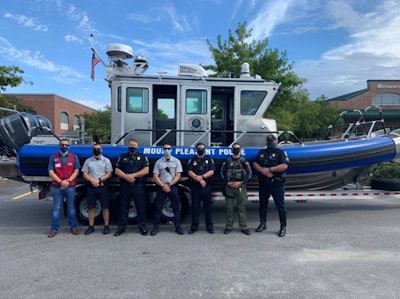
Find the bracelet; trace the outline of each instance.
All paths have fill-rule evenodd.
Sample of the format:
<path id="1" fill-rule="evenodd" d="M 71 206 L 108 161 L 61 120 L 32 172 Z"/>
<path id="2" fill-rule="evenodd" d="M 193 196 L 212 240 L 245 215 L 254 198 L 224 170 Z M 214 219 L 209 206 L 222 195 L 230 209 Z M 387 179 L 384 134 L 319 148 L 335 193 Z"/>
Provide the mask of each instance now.
<path id="1" fill-rule="evenodd" d="M 61 178 L 58 183 L 61 184 L 63 180 Z"/>
<path id="2" fill-rule="evenodd" d="M 172 186 L 171 183 L 168 183 L 168 186 L 171 187 Z"/>

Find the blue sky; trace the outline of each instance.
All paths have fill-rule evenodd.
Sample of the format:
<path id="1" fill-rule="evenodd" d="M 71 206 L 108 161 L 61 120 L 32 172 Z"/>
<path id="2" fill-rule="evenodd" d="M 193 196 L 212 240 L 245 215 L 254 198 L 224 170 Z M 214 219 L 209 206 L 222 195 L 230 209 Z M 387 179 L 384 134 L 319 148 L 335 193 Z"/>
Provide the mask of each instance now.
<path id="1" fill-rule="evenodd" d="M 110 102 L 110 93 L 105 79 L 105 71 L 101 64 L 96 65 L 96 81 L 90 79 L 91 55 L 89 37 L 93 33 L 95 46 L 102 58 L 107 62 L 106 46 L 111 43 L 120 43 L 130 45 L 135 55 L 146 56 L 150 66 L 148 75 L 164 71 L 171 75 L 177 73 L 179 63 L 209 64 L 213 62 L 206 40 L 215 45 L 218 34 L 225 41 L 229 30 L 234 31 L 239 23 L 247 22 L 249 28 L 253 29 L 251 38 L 258 40 L 269 39 L 269 48 L 285 51 L 289 60 L 295 63 L 295 72 L 308 81 L 304 86 L 308 91 L 312 100 L 322 95 L 333 97 L 366 88 L 368 79 L 400 79 L 400 6 L 397 1 L 342 0 L 213 0 L 183 1 L 179 0 L 151 1 L 123 0 L 87 0 L 83 1 L 53 0 L 14 0 L 4 2 L 0 8 L 0 65 L 17 65 L 25 71 L 24 78 L 28 81 L 33 81 L 34 85 L 23 84 L 16 88 L 8 88 L 6 93 L 54 93 L 97 109 L 101 109 Z"/>

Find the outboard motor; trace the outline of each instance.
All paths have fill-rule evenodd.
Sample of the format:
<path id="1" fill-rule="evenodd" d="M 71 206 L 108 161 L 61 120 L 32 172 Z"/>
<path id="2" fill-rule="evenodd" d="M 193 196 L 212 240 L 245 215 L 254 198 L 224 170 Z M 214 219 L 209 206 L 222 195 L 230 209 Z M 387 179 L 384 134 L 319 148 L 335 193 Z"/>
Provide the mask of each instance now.
<path id="1" fill-rule="evenodd" d="M 9 157 L 16 156 L 22 146 L 30 142 L 31 138 L 35 136 L 48 133 L 51 129 L 51 124 L 49 120 L 42 116 L 33 115 L 25 112 L 17 113 L 4 117 L 0 119 L 0 155 L 4 155 Z"/>

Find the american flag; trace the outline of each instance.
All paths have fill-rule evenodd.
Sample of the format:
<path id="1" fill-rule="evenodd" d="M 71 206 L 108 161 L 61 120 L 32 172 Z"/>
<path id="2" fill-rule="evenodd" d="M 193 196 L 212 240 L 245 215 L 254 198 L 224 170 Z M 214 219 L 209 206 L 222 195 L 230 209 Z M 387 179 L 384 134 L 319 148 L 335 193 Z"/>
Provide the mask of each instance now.
<path id="1" fill-rule="evenodd" d="M 95 77 L 95 73 L 94 69 L 96 65 L 100 62 L 100 58 L 99 60 L 93 52 L 92 58 L 91 69 L 91 78 L 94 82 Z"/>

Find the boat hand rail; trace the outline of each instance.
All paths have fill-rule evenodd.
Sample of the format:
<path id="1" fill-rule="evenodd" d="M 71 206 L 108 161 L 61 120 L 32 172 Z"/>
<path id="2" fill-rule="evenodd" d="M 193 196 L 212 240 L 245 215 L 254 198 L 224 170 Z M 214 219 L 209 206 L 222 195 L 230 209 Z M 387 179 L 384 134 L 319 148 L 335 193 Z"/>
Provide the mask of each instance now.
<path id="1" fill-rule="evenodd" d="M 233 142 L 228 146 L 231 146 L 237 142 L 244 136 L 248 134 L 278 134 L 279 137 L 279 131 L 256 131 L 234 130 L 197 130 L 171 129 L 131 129 L 126 131 L 123 135 L 116 140 L 113 145 L 117 145 L 122 140 L 129 134 L 133 132 L 164 132 L 164 134 L 160 137 L 154 142 L 153 142 L 151 146 L 157 146 L 161 140 L 171 133 L 195 133 L 200 135 L 190 146 L 195 146 L 199 141 L 202 138 L 206 135 L 214 133 L 234 133 L 241 134 L 235 138 Z M 293 132 L 284 131 L 290 133 L 295 136 Z M 296 137 L 297 140 L 301 141 Z"/>

